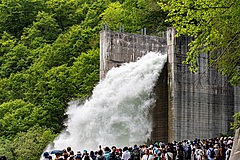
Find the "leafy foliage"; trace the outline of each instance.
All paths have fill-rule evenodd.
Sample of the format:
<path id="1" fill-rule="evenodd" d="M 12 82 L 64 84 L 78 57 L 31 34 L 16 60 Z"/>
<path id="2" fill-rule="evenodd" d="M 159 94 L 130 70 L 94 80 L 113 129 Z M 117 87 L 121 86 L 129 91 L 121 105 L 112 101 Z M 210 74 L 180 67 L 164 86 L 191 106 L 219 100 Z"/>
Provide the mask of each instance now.
<path id="1" fill-rule="evenodd" d="M 27 47 L 21 44 L 20 44 L 18 45 L 17 45 L 10 50 L 1 57 L 1 62 L 0 74 L 2 78 L 7 77 L 8 77 L 12 74 L 28 69 L 29 66 L 31 65 L 33 58 L 31 54 L 30 50 L 27 49 Z"/>
<path id="2" fill-rule="evenodd" d="M 0 5 L 0 117 L 0 154 L 4 154 L 10 159 L 38 159 L 46 145 L 55 138 L 64 126 L 66 108 L 71 100 L 88 98 L 92 93 L 93 89 L 99 80 L 99 33 L 102 28 L 102 24 L 107 24 L 111 30 L 118 31 L 120 26 L 124 25 L 125 32 L 140 33 L 142 28 L 147 28 L 147 35 L 161 35 L 171 23 L 176 29 L 178 35 L 185 34 L 193 37 L 194 41 L 190 44 L 191 48 L 185 63 L 191 64 L 191 68 L 194 72 L 197 67 L 196 59 L 199 53 L 207 53 L 210 57 L 209 66 L 214 66 L 224 75 L 230 76 L 232 85 L 239 85 L 239 56 L 239 22 L 240 13 L 238 0 L 164 0 L 150 0 L 23 0 L 1 0 Z M 237 122 L 234 126 L 238 127 L 239 113 L 235 115 Z M 166 14 L 169 19 L 165 22 Z"/>
<path id="3" fill-rule="evenodd" d="M 25 132 L 19 132 L 15 137 L 15 138 L 10 140 L 6 139 L 0 139 L 0 154 L 5 156 L 9 159 L 26 160 L 24 159 L 38 160 L 41 155 L 43 150 L 44 150 L 46 144 L 52 141 L 56 136 L 51 130 L 44 127 L 40 127 L 39 125 L 34 125 Z"/>
<path id="4" fill-rule="evenodd" d="M 234 123 L 230 124 L 232 125 L 232 129 L 235 129 L 240 128 L 240 112 L 237 112 L 234 116 L 235 120 Z"/>
<path id="5" fill-rule="evenodd" d="M 5 0 L 0 2 L 0 34 L 4 32 L 5 31 L 15 36 L 20 37 L 22 33 L 24 27 L 26 27 L 32 23 L 35 19 L 37 14 L 39 10 L 44 10 L 44 0 L 23 0 L 25 1 L 19 0 Z"/>
<path id="6" fill-rule="evenodd" d="M 14 100 L 16 101 L 11 101 L 0 105 L 0 116 L 2 117 L 0 120 L 1 131 L 0 135 L 3 136 L 8 136 L 12 137 L 13 136 L 19 132 L 24 132 L 26 131 L 35 123 L 33 119 L 31 119 L 31 114 L 34 108 L 34 105 L 32 104 L 25 103 L 24 101 L 20 100 Z"/>
<path id="7" fill-rule="evenodd" d="M 125 32 L 136 33 L 140 33 L 142 28 L 147 28 L 147 34 L 152 35 L 152 34 L 157 35 L 161 35 L 163 30 L 164 32 L 165 30 L 167 25 L 168 24 L 164 22 L 166 15 L 157 5 L 157 1 L 155 0 L 125 0 L 125 1 L 121 3 L 118 1 L 111 3 L 107 9 L 101 14 L 102 19 L 102 23 L 105 24 L 105 23 L 109 26 L 111 30 L 119 30 L 119 29 L 123 24 L 124 26 L 124 30 Z"/>
<path id="8" fill-rule="evenodd" d="M 99 64 L 100 66 L 99 60 L 100 62 L 99 55 L 99 49 L 93 49 L 86 53 L 81 54 L 81 56 L 77 57 L 73 65 L 70 69 L 69 71 L 70 73 L 70 77 L 73 81 L 72 80 L 73 85 L 78 91 L 74 93 L 75 97 L 79 99 L 83 99 L 89 97 L 89 94 L 90 96 L 95 85 L 99 80 Z"/>
<path id="9" fill-rule="evenodd" d="M 240 85 L 239 81 L 240 73 L 240 67 L 239 69 L 240 61 L 240 52 L 239 48 L 240 38 L 239 33 L 240 35 L 240 9 L 239 11 L 240 1 L 238 0 L 232 0 L 228 1 L 224 0 L 191 0 L 187 1 L 183 0 L 161 0 L 160 5 L 164 10 L 168 12 L 168 17 L 167 21 L 171 22 L 177 31 L 177 35 L 188 35 L 193 37 L 194 39 L 190 44 L 190 50 L 187 54 L 186 61 L 183 63 L 190 64 L 191 71 L 196 71 L 198 65 L 196 60 L 197 56 L 201 53 L 208 53 L 210 58 L 209 65 L 219 69 L 217 70 L 226 76 L 230 76 L 232 85 Z"/>
<path id="10" fill-rule="evenodd" d="M 52 43 L 56 40 L 58 36 L 61 32 L 61 30 L 53 16 L 48 14 L 49 13 L 42 12 L 38 12 L 38 15 L 36 16 L 36 20 L 30 27 L 26 28 L 24 28 L 23 33 L 23 34 L 21 37 L 21 42 L 28 46 L 32 48 L 36 48 L 45 43 Z"/>

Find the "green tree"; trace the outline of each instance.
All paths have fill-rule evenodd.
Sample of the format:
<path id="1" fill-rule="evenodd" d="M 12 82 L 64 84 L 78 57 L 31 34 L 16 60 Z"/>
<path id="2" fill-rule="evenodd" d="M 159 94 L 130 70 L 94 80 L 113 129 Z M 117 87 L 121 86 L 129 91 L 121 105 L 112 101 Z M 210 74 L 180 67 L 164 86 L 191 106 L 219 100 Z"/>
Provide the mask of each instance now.
<path id="1" fill-rule="evenodd" d="M 86 53 L 82 53 L 79 57 L 76 58 L 76 60 L 71 68 L 69 69 L 71 82 L 75 88 L 74 95 L 73 97 L 76 98 L 80 99 L 84 99 L 88 97 L 92 94 L 92 91 L 95 86 L 95 85 L 99 80 L 99 64 L 100 66 L 99 59 L 99 49 L 92 49 Z"/>
<path id="2" fill-rule="evenodd" d="M 42 68 L 45 70 L 52 69 L 50 68 L 60 66 L 66 64 L 67 66 L 71 66 L 74 61 L 74 58 L 79 56 L 81 53 L 91 49 L 92 45 L 92 40 L 95 39 L 95 33 L 93 29 L 89 28 L 83 28 L 79 25 L 74 25 L 65 33 L 59 35 L 52 45 L 45 45 L 40 49 L 38 51 L 38 55 L 39 55 L 35 62 L 34 66 L 38 68 Z"/>
<path id="3" fill-rule="evenodd" d="M 30 47 L 33 48 L 41 47 L 44 43 L 49 43 L 49 44 L 53 43 L 61 32 L 61 30 L 56 21 L 52 16 L 47 13 L 43 12 L 39 12 L 37 16 L 36 17 L 36 21 L 34 21 L 32 26 L 24 29 L 23 35 L 21 37 L 21 42 Z"/>
<path id="4" fill-rule="evenodd" d="M 62 31 L 66 31 L 67 30 L 72 26 L 76 24 L 78 24 L 85 19 L 86 14 L 89 7 L 88 3 L 89 4 L 91 4 L 91 2 L 90 0 L 87 4 L 86 2 L 88 1 L 78 0 L 47 0 L 46 3 L 46 7 L 48 8 L 49 12 L 49 13 L 53 15 L 53 18 L 55 18 Z"/>
<path id="5" fill-rule="evenodd" d="M 97 0 L 95 1 L 91 4 L 84 20 L 81 24 L 82 27 L 84 28 L 88 28 L 88 27 L 92 29 L 94 29 L 95 33 L 97 33 L 98 34 L 101 29 L 101 22 L 100 24 L 101 19 L 100 15 L 101 15 L 103 11 L 107 8 L 110 3 L 110 1 L 108 0 Z"/>
<path id="6" fill-rule="evenodd" d="M 17 37 L 20 37 L 23 29 L 25 27 L 27 27 L 32 24 L 38 12 L 44 10 L 44 9 L 43 5 L 45 1 L 43 0 L 5 0 L 0 2 L 0 34 L 1 34 L 5 31 Z"/>
<path id="7" fill-rule="evenodd" d="M 14 48 L 15 45 L 17 41 L 15 37 L 13 36 L 12 36 L 6 32 L 3 32 L 2 36 L 0 40 L 0 62 L 1 62 L 0 64 L 2 64 L 1 59 L 2 61 L 2 57 L 5 53 L 9 52 L 12 48 Z"/>
<path id="8" fill-rule="evenodd" d="M 147 30 L 147 34 L 154 35 L 160 35 L 162 31 L 166 30 L 166 25 L 168 24 L 164 22 L 166 15 L 161 9 L 157 5 L 157 1 L 155 0 L 126 0 L 122 3 L 118 2 L 114 2 L 110 4 L 108 8 L 101 14 L 102 19 L 102 23 L 106 23 L 110 28 L 111 30 L 115 30 L 115 31 L 119 30 L 120 26 L 124 25 L 124 30 L 125 32 L 136 33 L 140 33 L 141 29 L 146 28 Z"/>
<path id="9" fill-rule="evenodd" d="M 0 77 L 8 77 L 12 74 L 19 72 L 23 70 L 27 70 L 30 65 L 31 65 L 33 60 L 33 56 L 30 51 L 27 47 L 21 44 L 19 44 L 17 45 L 2 56 L 0 60 L 1 62 L 0 67 Z"/>
<path id="10" fill-rule="evenodd" d="M 5 155 L 8 159 L 15 160 L 24 160 L 28 159 L 35 160 L 39 160 L 39 159 L 47 144 L 49 144 L 57 135 L 53 133 L 50 129 L 48 129 L 45 127 L 41 127 L 38 125 L 34 125 L 25 132 L 20 132 L 17 134 L 15 136 L 12 140 L 4 139 L 0 139 L 0 155 Z"/>
<path id="11" fill-rule="evenodd" d="M 187 53 L 187 57 L 184 63 L 189 64 L 192 71 L 196 71 L 198 65 L 196 60 L 197 56 L 201 53 L 209 54 L 209 67 L 215 67 L 221 73 L 225 76 L 231 77 L 230 81 L 232 85 L 240 86 L 240 52 L 239 48 L 240 38 L 240 10 L 239 8 L 240 4 L 240 0 L 191 0 L 187 1 L 183 0 L 161 0 L 160 5 L 162 9 L 168 12 L 168 17 L 167 21 L 171 22 L 177 33 L 177 36 L 184 35 L 192 36 L 194 39 L 189 45 L 191 50 Z"/>
<path id="12" fill-rule="evenodd" d="M 13 74 L 8 78 L 4 78 L 0 80 L 0 82 L 3 82 L 0 85 L 0 95 L 1 93 L 0 103 L 8 102 L 12 100 L 20 99 L 24 99 L 25 97 L 25 93 L 28 89 L 32 87 L 33 86 L 28 85 L 29 83 L 29 76 L 31 75 L 22 73 L 18 72 L 20 73 Z"/>
<path id="13" fill-rule="evenodd" d="M 30 116 L 35 106 L 33 104 L 27 103 L 22 100 L 14 100 L 0 105 L 0 118 L 1 116 L 0 123 L 0 131 L 1 129 L 0 135 L 2 136 L 11 137 L 15 136 L 18 132 L 25 132 L 32 126 L 36 123 L 30 117 L 32 116 Z"/>
<path id="14" fill-rule="evenodd" d="M 125 19 L 124 13 L 124 9 L 122 4 L 121 4 L 117 1 L 118 2 L 111 3 L 108 7 L 101 15 L 103 23 L 106 23 L 111 29 L 112 30 L 118 31 L 116 30 L 118 30 L 120 26 L 124 24 L 124 17 Z"/>
<path id="15" fill-rule="evenodd" d="M 51 129 L 55 132 L 59 132 L 61 130 L 63 121 L 66 117 L 64 115 L 65 109 L 67 108 L 67 104 L 71 99 L 73 90 L 68 78 L 69 77 L 68 70 L 66 66 L 67 65 L 61 65 L 63 66 L 53 67 L 44 73 L 45 74 L 42 73 L 38 80 L 37 80 L 33 91 L 33 95 L 32 96 L 30 92 L 28 96 L 34 97 L 30 100 L 29 98 L 29 101 L 33 103 L 38 106 L 40 106 L 35 111 L 33 114 L 36 119 L 40 119 L 42 120 L 38 122 L 42 126 L 44 125 Z"/>

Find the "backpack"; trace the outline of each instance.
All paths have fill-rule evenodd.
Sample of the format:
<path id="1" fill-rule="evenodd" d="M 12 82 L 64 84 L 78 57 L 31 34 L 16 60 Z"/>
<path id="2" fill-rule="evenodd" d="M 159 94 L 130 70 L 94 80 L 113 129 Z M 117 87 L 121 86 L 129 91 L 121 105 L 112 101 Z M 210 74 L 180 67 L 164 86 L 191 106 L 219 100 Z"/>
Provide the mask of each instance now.
<path id="1" fill-rule="evenodd" d="M 209 149 L 210 151 L 210 156 L 209 154 L 210 158 L 214 158 L 215 157 L 215 153 L 214 149 Z"/>

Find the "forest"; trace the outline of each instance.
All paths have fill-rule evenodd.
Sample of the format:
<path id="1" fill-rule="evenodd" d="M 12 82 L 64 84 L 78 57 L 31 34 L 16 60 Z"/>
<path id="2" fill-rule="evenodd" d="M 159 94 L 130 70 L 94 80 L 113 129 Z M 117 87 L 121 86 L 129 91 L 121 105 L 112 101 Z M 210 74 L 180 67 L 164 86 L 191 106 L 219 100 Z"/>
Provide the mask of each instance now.
<path id="1" fill-rule="evenodd" d="M 240 53 L 239 49 L 240 17 L 240 0 L 124 0 L 0 0 L 0 125 L 0 155 L 4 155 L 10 160 L 23 160 L 27 159 L 38 160 L 44 149 L 61 131 L 64 127 L 65 113 L 69 102 L 73 100 L 84 100 L 91 96 L 93 88 L 99 81 L 99 36 L 103 24 L 107 24 L 111 30 L 118 31 L 120 26 L 124 25 L 125 32 L 132 33 L 141 33 L 141 28 L 146 28 L 148 35 L 158 36 L 170 26 L 174 27 L 179 35 L 184 34 L 196 38 L 190 45 L 191 49 L 187 54 L 187 59 L 183 63 L 191 65 L 189 69 L 195 72 L 197 67 L 196 56 L 203 51 L 213 55 L 209 65 L 216 67 L 223 75 L 231 77 L 229 82 L 234 86 L 240 86 Z M 240 113 L 236 113 L 233 127 L 239 128 Z M 215 53 L 220 50 L 220 55 Z"/>

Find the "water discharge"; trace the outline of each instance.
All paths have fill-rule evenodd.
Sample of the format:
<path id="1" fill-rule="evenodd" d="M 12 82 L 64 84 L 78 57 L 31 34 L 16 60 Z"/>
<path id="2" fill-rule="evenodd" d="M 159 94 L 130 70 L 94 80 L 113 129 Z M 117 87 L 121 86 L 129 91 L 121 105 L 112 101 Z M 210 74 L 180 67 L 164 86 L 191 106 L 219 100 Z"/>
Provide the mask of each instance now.
<path id="1" fill-rule="evenodd" d="M 67 127 L 47 148 L 48 151 L 54 149 L 63 149 L 71 146 L 74 151 L 87 149 L 88 150 L 97 150 L 99 144 L 110 147 L 114 145 L 118 147 L 122 147 L 137 144 L 143 144 L 150 136 L 152 129 L 152 124 L 151 117 L 149 113 L 149 109 L 155 101 L 152 92 L 154 86 L 164 65 L 167 60 L 167 54 L 163 55 L 159 53 L 150 52 L 136 62 L 127 63 L 117 68 L 113 68 L 107 73 L 106 78 L 100 81 L 98 85 L 94 88 L 92 96 L 82 105 L 75 101 L 70 103 L 69 107 L 66 113 L 69 118 L 66 122 Z"/>

